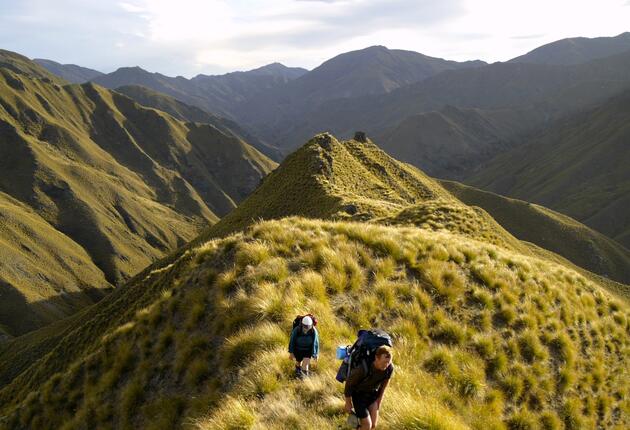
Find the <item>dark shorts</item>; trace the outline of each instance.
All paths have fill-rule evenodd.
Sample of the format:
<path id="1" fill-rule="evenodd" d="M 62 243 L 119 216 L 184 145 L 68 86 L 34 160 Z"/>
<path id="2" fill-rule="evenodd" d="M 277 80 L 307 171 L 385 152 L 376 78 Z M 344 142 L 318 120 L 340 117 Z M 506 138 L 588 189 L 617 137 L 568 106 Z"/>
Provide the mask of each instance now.
<path id="1" fill-rule="evenodd" d="M 294 355 L 297 362 L 301 362 L 304 358 L 312 358 L 312 353 L 309 351 L 310 352 L 300 351 L 299 350 L 294 352 Z"/>
<path id="2" fill-rule="evenodd" d="M 366 418 L 369 414 L 369 408 L 378 398 L 378 393 L 376 390 L 374 393 L 370 393 L 366 394 L 363 393 L 352 396 L 352 400 L 356 416 L 360 419 Z"/>

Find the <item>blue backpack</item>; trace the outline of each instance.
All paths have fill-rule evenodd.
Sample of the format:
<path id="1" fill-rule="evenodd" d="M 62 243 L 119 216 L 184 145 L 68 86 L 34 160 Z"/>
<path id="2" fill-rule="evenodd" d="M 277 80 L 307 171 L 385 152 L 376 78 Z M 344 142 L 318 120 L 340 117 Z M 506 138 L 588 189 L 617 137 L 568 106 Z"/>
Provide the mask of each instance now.
<path id="1" fill-rule="evenodd" d="M 341 364 L 337 373 L 336 378 L 339 382 L 345 382 L 349 376 L 352 370 L 360 365 L 364 367 L 366 374 L 368 373 L 369 365 L 374 360 L 376 348 L 384 345 L 392 347 L 392 340 L 390 335 L 385 331 L 378 329 L 372 329 L 368 330 L 359 330 L 356 342 L 352 345 L 347 347 L 347 353 Z"/>

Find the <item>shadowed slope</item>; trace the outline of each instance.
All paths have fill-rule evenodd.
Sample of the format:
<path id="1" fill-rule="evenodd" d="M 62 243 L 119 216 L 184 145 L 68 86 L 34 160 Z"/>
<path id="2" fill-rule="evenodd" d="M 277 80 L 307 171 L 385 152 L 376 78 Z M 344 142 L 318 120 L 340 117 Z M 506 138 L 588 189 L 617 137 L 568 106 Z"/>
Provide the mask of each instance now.
<path id="1" fill-rule="evenodd" d="M 627 91 L 601 104 L 598 108 L 575 115 L 553 124 L 522 146 L 499 156 L 492 160 L 477 173 L 465 180 L 472 185 L 506 195 L 538 203 L 566 214 L 616 240 L 627 247 L 630 243 L 630 155 L 628 147 L 630 136 L 630 92 Z"/>

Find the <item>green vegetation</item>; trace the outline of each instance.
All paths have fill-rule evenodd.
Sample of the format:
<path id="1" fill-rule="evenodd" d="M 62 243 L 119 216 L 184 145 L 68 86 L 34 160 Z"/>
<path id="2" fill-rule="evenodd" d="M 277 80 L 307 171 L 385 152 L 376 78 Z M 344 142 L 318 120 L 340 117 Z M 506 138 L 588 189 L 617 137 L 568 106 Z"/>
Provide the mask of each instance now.
<path id="1" fill-rule="evenodd" d="M 625 373 L 629 358 L 630 311 L 626 289 L 612 290 L 597 277 L 550 252 L 516 239 L 481 209 L 468 207 L 419 170 L 393 159 L 370 142 L 337 141 L 332 135 L 317 135 L 270 174 L 250 197 L 189 245 L 148 268 L 94 306 L 59 324 L 54 335 L 45 329 L 11 341 L 0 352 L 0 413 L 7 427 L 173 428 L 234 429 L 335 428 L 344 422 L 342 386 L 333 380 L 338 364 L 334 357 L 335 346 L 353 341 L 357 329 L 372 326 L 386 328 L 395 338 L 397 370 L 382 409 L 382 428 L 399 429 L 626 428 L 630 423 L 629 385 Z M 312 378 L 304 382 L 293 379 L 286 347 L 293 317 L 308 310 L 319 317 L 322 352 Z"/>
<path id="2" fill-rule="evenodd" d="M 0 263 L 0 325 L 4 334 L 19 335 L 70 314 L 100 298 L 110 288 L 121 285 L 144 267 L 195 237 L 201 229 L 235 207 L 276 164 L 235 136 L 207 124 L 181 122 L 162 112 L 141 107 L 127 97 L 92 84 L 68 85 L 25 57 L 6 51 L 0 51 L 0 225 L 0 248 L 3 257 Z"/>
<path id="3" fill-rule="evenodd" d="M 280 150 L 261 141 L 253 135 L 244 129 L 234 121 L 210 113 L 198 107 L 186 104 L 170 96 L 139 85 L 126 85 L 121 87 L 116 88 L 115 91 L 123 94 L 131 98 L 141 105 L 153 108 L 165 112 L 182 121 L 195 122 L 210 124 L 226 134 L 235 136 L 244 141 L 275 161 L 279 161 L 282 157 Z"/>
<path id="4" fill-rule="evenodd" d="M 630 283 L 630 252 L 620 244 L 567 216 L 538 205 L 515 199 L 509 198 L 451 181 L 440 181 L 440 184 L 465 204 L 479 206 L 485 210 L 502 226 L 518 239 L 530 242 L 561 255 L 577 265 L 593 272 L 626 284 Z"/>
<path id="5" fill-rule="evenodd" d="M 622 92 L 596 108 L 581 112 L 551 125 L 532 138 L 527 143 L 497 157 L 477 173 L 467 178 L 465 182 L 480 188 L 543 205 L 563 213 L 614 239 L 626 247 L 630 247 L 630 171 L 627 167 L 630 163 L 630 152 L 626 149 L 630 131 L 630 91 Z"/>
<path id="6" fill-rule="evenodd" d="M 169 265 L 138 278 L 117 295 L 110 295 L 97 305 L 89 324 L 98 336 L 86 336 L 86 325 L 77 323 L 49 354 L 0 391 L 0 402 L 6 425 L 39 428 L 68 426 L 173 428 L 190 423 L 201 429 L 232 428 L 333 428 L 344 421 L 341 385 L 335 382 L 334 346 L 350 341 L 358 328 L 370 325 L 389 328 L 395 339 L 397 372 L 382 410 L 383 428 L 407 429 L 524 428 L 627 428 L 629 384 L 624 373 L 628 363 L 629 306 L 576 272 L 555 263 L 517 253 L 455 234 L 408 227 L 291 218 L 257 223 L 244 232 L 208 242 L 185 253 Z M 308 309 L 320 317 L 323 352 L 313 378 L 304 383 L 292 379 L 286 345 L 293 316 Z M 331 289 L 324 273 L 331 268 L 347 275 Z M 478 326 L 479 315 L 491 312 L 490 325 Z M 120 314 L 122 306 L 127 316 L 115 322 L 102 312 Z"/>

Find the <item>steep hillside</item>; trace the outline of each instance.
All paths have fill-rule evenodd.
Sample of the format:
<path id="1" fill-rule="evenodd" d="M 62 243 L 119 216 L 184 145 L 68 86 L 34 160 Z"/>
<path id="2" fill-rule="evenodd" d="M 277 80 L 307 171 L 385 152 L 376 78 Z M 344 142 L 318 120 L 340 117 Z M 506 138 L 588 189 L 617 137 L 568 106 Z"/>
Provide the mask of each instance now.
<path id="1" fill-rule="evenodd" d="M 630 424 L 627 377 L 630 309 L 627 289 L 615 297 L 598 283 L 510 236 L 482 209 L 466 206 L 419 170 L 393 159 L 364 138 L 342 142 L 322 133 L 291 155 L 236 209 L 185 249 L 151 266 L 95 305 L 71 318 L 0 346 L 0 423 L 9 428 L 183 428 L 215 429 L 236 428 L 335 428 L 344 421 L 341 385 L 335 381 L 335 345 L 349 343 L 358 328 L 380 326 L 394 334 L 397 370 L 382 408 L 383 429 L 623 428 Z M 307 310 L 319 315 L 322 353 L 313 377 L 305 382 L 293 380 L 285 346 L 293 316 Z"/>
<path id="2" fill-rule="evenodd" d="M 497 157 L 476 174 L 465 180 L 472 185 L 506 195 L 538 203 L 568 215 L 616 240 L 626 247 L 630 246 L 630 179 L 628 141 L 630 137 L 630 92 L 626 92 L 609 100 L 596 109 L 581 113 L 554 124 L 523 146 Z"/>
<path id="3" fill-rule="evenodd" d="M 64 317 L 102 297 L 111 285 L 83 247 L 56 229 L 31 208 L 1 191 L 0 194 L 0 341 L 7 337 L 31 331 Z"/>
<path id="4" fill-rule="evenodd" d="M 0 56 L 1 63 L 11 65 L 0 69 L 0 187 L 3 217 L 14 225 L 0 240 L 3 255 L 0 292 L 7 300 L 0 324 L 10 328 L 9 333 L 20 334 L 32 328 L 36 321 L 43 323 L 67 314 L 101 295 L 92 291 L 120 284 L 148 264 L 194 237 L 201 228 L 229 211 L 254 188 L 275 164 L 244 142 L 207 124 L 181 122 L 162 112 L 143 108 L 128 98 L 92 84 L 62 86 L 42 68 L 24 57 L 12 53 Z M 18 308 L 31 307 L 31 313 L 20 318 Z"/>
<path id="5" fill-rule="evenodd" d="M 289 68 L 278 63 L 274 63 L 260 68 L 244 72 L 235 72 L 222 75 L 199 75 L 191 79 L 187 79 L 181 76 L 173 78 L 157 73 L 151 73 L 139 67 L 125 67 L 108 74 L 96 78 L 92 81 L 111 89 L 129 85 L 137 85 L 146 87 L 171 96 L 186 103 L 199 107 L 209 112 L 230 116 L 236 103 L 259 92 L 281 86 L 303 74 L 306 70 L 298 68 Z"/>
<path id="6" fill-rule="evenodd" d="M 517 136 L 527 130 L 532 125 L 526 119 L 529 112 L 524 112 L 518 109 L 490 110 L 458 108 L 448 105 L 441 109 L 409 116 L 392 128 L 377 132 L 375 139 L 383 150 L 400 160 L 414 165 L 433 177 L 456 179 L 468 175 L 486 160 L 514 146 L 518 141 Z"/>
<path id="7" fill-rule="evenodd" d="M 43 67 L 50 72 L 69 82 L 79 84 L 84 83 L 99 76 L 103 75 L 103 73 L 95 70 L 71 64 L 61 64 L 51 60 L 43 59 L 33 59 L 33 61 Z"/>
<path id="8" fill-rule="evenodd" d="M 518 239 L 530 242 L 561 255 L 581 267 L 619 282 L 630 284 L 630 251 L 606 236 L 593 230 L 569 217 L 541 206 L 491 193 L 455 182 L 442 180 L 440 184 L 465 204 L 478 206 L 484 209 L 503 227 Z"/>
<path id="9" fill-rule="evenodd" d="M 316 136 L 301 148 L 287 157 L 280 167 L 267 176 L 259 187 L 233 211 L 228 214 L 201 235 L 203 239 L 227 234 L 243 228 L 257 220 L 278 218 L 295 215 L 312 218 L 348 219 L 392 223 L 416 223 L 428 228 L 445 228 L 490 242 L 524 250 L 521 244 L 502 228 L 484 211 L 468 208 L 444 189 L 434 180 L 415 168 L 392 158 L 368 139 L 351 140 L 340 142 L 334 136 L 325 133 Z"/>
<path id="10" fill-rule="evenodd" d="M 279 149 L 261 141 L 234 121 L 226 118 L 215 115 L 195 106 L 188 105 L 170 96 L 152 90 L 146 87 L 135 85 L 116 87 L 116 91 L 126 95 L 133 99 L 141 105 L 154 108 L 168 113 L 177 119 L 184 121 L 207 123 L 212 125 L 222 131 L 240 138 L 272 159 L 278 161 L 282 158 L 282 154 Z"/>
<path id="11" fill-rule="evenodd" d="M 534 428 L 623 428 L 628 425 L 628 381 L 624 376 L 628 363 L 628 304 L 612 298 L 598 286 L 567 268 L 448 233 L 435 233 L 423 229 L 291 218 L 257 224 L 246 232 L 204 244 L 165 267 L 149 272 L 98 304 L 90 316 L 73 326 L 49 355 L 0 391 L 2 421 L 7 428 L 105 427 L 170 429 L 192 424 L 199 429 L 252 428 L 334 428 L 343 422 L 341 386 L 335 380 L 334 346 L 350 341 L 358 327 L 381 326 L 394 333 L 397 371 L 382 408 L 382 427 L 396 429 L 433 428 L 441 429 Z M 292 317 L 308 308 L 319 316 L 323 351 L 313 377 L 307 382 L 294 381 L 285 348 Z"/>
<path id="12" fill-rule="evenodd" d="M 509 61 L 511 62 L 567 65 L 584 63 L 592 60 L 622 53 L 630 50 L 630 32 L 626 32 L 613 37 L 604 37 L 590 38 L 580 37 L 563 39 L 539 47 L 524 55 L 515 58 Z"/>

